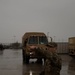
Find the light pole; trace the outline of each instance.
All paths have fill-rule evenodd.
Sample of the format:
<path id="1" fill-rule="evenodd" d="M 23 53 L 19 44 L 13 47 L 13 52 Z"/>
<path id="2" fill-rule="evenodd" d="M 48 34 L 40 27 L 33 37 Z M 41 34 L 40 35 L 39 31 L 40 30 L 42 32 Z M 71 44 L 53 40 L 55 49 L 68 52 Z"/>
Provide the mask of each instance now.
<path id="1" fill-rule="evenodd" d="M 49 32 L 47 32 L 47 38 L 49 38 Z"/>
<path id="2" fill-rule="evenodd" d="M 49 32 L 47 32 L 47 38 L 49 42 Z"/>
<path id="3" fill-rule="evenodd" d="M 14 42 L 15 44 L 15 40 L 16 36 L 12 36 L 14 37 Z"/>
<path id="4" fill-rule="evenodd" d="M 54 36 L 54 43 L 55 41 L 55 37 L 57 36 Z"/>

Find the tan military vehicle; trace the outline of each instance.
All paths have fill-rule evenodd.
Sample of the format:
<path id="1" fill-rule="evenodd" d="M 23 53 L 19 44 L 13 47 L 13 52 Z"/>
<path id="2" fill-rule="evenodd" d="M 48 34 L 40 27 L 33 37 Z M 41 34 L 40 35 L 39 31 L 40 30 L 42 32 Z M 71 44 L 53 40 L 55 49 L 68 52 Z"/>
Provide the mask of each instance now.
<path id="1" fill-rule="evenodd" d="M 70 37 L 68 40 L 68 44 L 69 54 L 70 56 L 75 57 L 75 37 Z"/>
<path id="2" fill-rule="evenodd" d="M 48 40 L 46 36 L 43 32 L 27 32 L 23 35 L 22 39 L 22 43 L 23 47 L 22 48 L 23 58 L 23 62 L 28 63 L 29 63 L 29 59 L 31 58 L 35 58 L 40 59 L 42 58 L 41 54 L 37 54 L 35 50 L 37 50 L 37 48 L 41 49 L 45 49 L 48 48 L 44 45 L 48 44 Z"/>

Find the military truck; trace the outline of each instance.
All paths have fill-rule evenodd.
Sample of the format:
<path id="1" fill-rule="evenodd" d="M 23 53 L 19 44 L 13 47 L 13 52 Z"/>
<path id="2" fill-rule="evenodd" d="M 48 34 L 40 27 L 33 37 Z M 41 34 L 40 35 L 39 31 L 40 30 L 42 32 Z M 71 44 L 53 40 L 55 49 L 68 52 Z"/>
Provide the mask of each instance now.
<path id="1" fill-rule="evenodd" d="M 68 40 L 68 44 L 69 54 L 70 56 L 75 57 L 75 37 L 70 37 Z"/>
<path id="2" fill-rule="evenodd" d="M 23 35 L 22 40 L 22 44 L 23 48 L 22 46 L 23 59 L 24 64 L 25 63 L 29 63 L 29 59 L 31 58 L 35 59 L 34 58 L 40 59 L 44 57 L 41 56 L 41 54 L 36 53 L 35 49 L 36 50 L 38 49 L 36 48 L 42 49 L 46 49 L 48 48 L 44 45 L 48 44 L 48 40 L 46 35 L 44 34 L 46 33 L 40 32 L 27 32 Z"/>

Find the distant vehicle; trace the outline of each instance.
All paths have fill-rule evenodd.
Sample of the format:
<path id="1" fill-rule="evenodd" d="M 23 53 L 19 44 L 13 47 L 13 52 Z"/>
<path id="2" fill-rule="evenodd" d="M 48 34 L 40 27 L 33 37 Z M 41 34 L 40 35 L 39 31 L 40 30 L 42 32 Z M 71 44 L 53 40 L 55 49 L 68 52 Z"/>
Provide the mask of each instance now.
<path id="1" fill-rule="evenodd" d="M 22 39 L 22 43 L 23 47 L 22 48 L 23 58 L 23 62 L 28 63 L 29 63 L 29 59 L 31 58 L 35 58 L 40 59 L 38 58 L 42 56 L 37 55 L 35 52 L 36 48 L 38 47 L 40 49 L 46 49 L 46 46 L 44 45 L 48 44 L 48 40 L 46 35 L 42 32 L 27 32 L 23 35 Z"/>
<path id="2" fill-rule="evenodd" d="M 2 44 L 0 44 L 0 50 L 3 50 L 4 48 Z"/>
<path id="3" fill-rule="evenodd" d="M 68 40 L 68 44 L 69 42 L 68 47 L 69 51 L 69 55 L 75 57 L 75 37 L 70 37 Z"/>

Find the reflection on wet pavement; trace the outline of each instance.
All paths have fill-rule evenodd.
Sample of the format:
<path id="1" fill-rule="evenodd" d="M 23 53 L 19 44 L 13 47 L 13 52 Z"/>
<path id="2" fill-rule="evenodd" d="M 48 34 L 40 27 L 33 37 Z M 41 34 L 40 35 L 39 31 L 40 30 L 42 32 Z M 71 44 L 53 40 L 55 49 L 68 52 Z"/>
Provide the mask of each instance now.
<path id="1" fill-rule="evenodd" d="M 62 69 L 60 73 L 61 75 L 75 75 L 75 70 L 73 71 L 72 68 L 75 68 L 75 63 L 73 63 L 75 61 L 75 59 L 72 58 L 71 56 L 68 55 L 61 55 L 61 58 L 62 58 Z M 72 66 L 73 64 L 74 66 Z M 72 67 L 71 66 L 72 66 Z M 71 67 L 71 68 L 70 67 Z"/>
<path id="2" fill-rule="evenodd" d="M 72 58 L 69 63 L 68 68 L 68 73 L 71 75 L 75 75 L 75 59 L 73 58 Z"/>
<path id="3" fill-rule="evenodd" d="M 34 59 L 30 59 L 30 63 L 28 64 L 23 64 L 22 59 L 22 50 L 17 50 L 9 49 L 11 50 L 7 49 L 9 50 L 0 51 L 0 75 L 39 75 L 39 74 L 43 69 L 43 65 L 42 64 L 38 64 L 36 63 L 36 59 L 32 60 Z M 75 59 L 74 59 L 71 57 L 67 55 L 60 55 L 62 59 L 62 68 L 60 74 L 61 75 L 75 75 Z"/>
<path id="4" fill-rule="evenodd" d="M 39 75 L 39 74 L 42 70 L 43 69 L 43 65 L 42 64 L 38 64 L 36 63 L 36 59 L 30 59 L 30 60 L 29 64 L 23 64 L 23 75 Z"/>
<path id="5" fill-rule="evenodd" d="M 23 75 L 39 75 L 39 74 L 42 70 L 43 69 L 41 64 L 31 63 L 28 65 L 24 65 L 23 68 Z"/>

